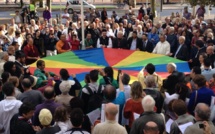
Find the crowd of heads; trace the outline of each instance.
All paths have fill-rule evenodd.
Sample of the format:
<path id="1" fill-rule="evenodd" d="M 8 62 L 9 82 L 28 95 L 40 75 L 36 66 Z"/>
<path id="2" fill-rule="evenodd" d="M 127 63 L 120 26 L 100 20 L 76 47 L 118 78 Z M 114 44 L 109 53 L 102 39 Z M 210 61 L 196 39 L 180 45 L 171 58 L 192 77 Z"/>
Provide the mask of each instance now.
<path id="1" fill-rule="evenodd" d="M 29 133 L 45 133 L 50 129 L 55 133 L 70 133 L 76 131 L 80 131 L 83 133 L 96 133 L 108 131 L 108 124 L 116 124 L 111 126 L 119 129 L 110 129 L 111 133 L 130 133 L 159 134 L 165 132 L 165 123 L 170 119 L 175 121 L 172 125 L 169 133 L 180 132 L 179 128 L 175 123 L 187 123 L 191 122 L 195 125 L 187 127 L 184 133 L 189 134 L 193 128 L 197 131 L 206 132 L 215 132 L 214 122 L 215 123 L 213 98 L 215 90 L 215 56 L 214 51 L 215 45 L 214 30 L 215 22 L 212 20 L 204 20 L 204 14 L 205 10 L 203 6 L 197 9 L 197 17 L 192 15 L 185 7 L 182 15 L 178 14 L 165 18 L 165 22 L 154 22 L 151 8 L 143 6 L 136 12 L 131 8 L 120 18 L 115 11 L 109 17 L 105 8 L 102 11 L 89 9 L 85 14 L 84 27 L 81 27 L 81 20 L 76 12 L 72 15 L 68 14 L 66 9 L 59 20 L 50 17 L 47 7 L 43 13 L 43 21 L 26 18 L 17 12 L 14 18 L 12 18 L 10 24 L 5 24 L 0 26 L 0 71 L 1 76 L 0 105 L 0 131 L 28 133 L 19 128 L 28 126 Z M 130 76 L 123 72 L 119 71 L 116 79 L 112 67 L 106 67 L 101 70 L 91 70 L 85 77 L 84 84 L 79 82 L 74 74 L 70 75 L 68 69 L 61 69 L 58 75 L 45 69 L 47 63 L 39 58 L 55 55 L 70 51 L 82 49 L 100 48 L 104 48 L 123 49 L 141 51 L 169 56 L 187 62 L 191 70 L 190 74 L 185 74 L 179 71 L 180 69 L 176 63 L 168 63 L 166 67 L 169 74 L 168 78 L 162 78 L 157 72 L 157 68 L 151 62 L 145 65 L 138 75 L 138 80 L 132 82 Z M 30 72 L 29 65 L 36 62 L 36 69 Z M 96 110 L 103 109 L 104 121 Z M 203 124 L 203 128 L 196 127 L 194 120 Z M 4 109 L 4 104 L 12 108 L 8 111 Z M 96 114 L 96 119 L 92 120 L 90 113 Z M 82 40 L 82 29 L 84 29 L 85 40 Z M 181 121 L 180 118 L 186 118 L 186 121 Z M 138 115 L 137 119 L 134 114 Z"/>

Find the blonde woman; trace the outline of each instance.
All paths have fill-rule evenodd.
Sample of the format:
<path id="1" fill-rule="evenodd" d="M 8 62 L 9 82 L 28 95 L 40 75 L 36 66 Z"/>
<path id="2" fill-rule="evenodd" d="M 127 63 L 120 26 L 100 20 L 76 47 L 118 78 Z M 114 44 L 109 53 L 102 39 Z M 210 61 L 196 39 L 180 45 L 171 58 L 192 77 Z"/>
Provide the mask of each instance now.
<path id="1" fill-rule="evenodd" d="M 119 28 L 119 24 L 118 23 L 114 23 L 113 26 L 113 32 L 115 36 L 116 37 L 117 37 L 117 33 Z"/>
<path id="2" fill-rule="evenodd" d="M 7 32 L 5 26 L 6 25 L 0 25 L 0 30 L 3 35 L 5 35 Z"/>
<path id="3" fill-rule="evenodd" d="M 8 32 L 7 36 L 9 41 L 9 44 L 13 44 L 12 43 L 15 37 L 15 29 L 12 25 L 11 27 L 9 27 L 7 34 Z"/>

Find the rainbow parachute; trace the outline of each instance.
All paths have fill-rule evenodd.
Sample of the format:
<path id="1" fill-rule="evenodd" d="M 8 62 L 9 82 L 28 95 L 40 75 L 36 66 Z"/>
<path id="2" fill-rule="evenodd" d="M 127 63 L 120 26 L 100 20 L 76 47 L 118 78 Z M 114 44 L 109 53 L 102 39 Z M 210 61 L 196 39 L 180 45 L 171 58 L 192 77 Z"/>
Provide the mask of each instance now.
<path id="1" fill-rule="evenodd" d="M 117 70 L 121 70 L 131 76 L 131 82 L 137 80 L 137 76 L 139 72 L 143 67 L 149 63 L 151 63 L 155 65 L 157 74 L 164 78 L 169 75 L 166 71 L 166 64 L 170 62 L 174 62 L 177 66 L 177 70 L 181 72 L 190 72 L 189 66 L 188 66 L 187 62 L 175 59 L 167 56 L 138 51 L 134 51 L 128 50 L 104 48 L 100 48 L 96 49 L 82 50 L 68 52 L 54 56 L 52 56 L 41 59 L 45 61 L 46 65 L 45 71 L 49 71 L 54 72 L 54 73 L 59 74 L 60 69 L 64 68 L 68 70 L 70 74 L 76 74 L 78 80 L 83 84 L 84 84 L 84 78 L 86 74 L 90 71 L 94 69 L 100 69 L 106 67 L 104 66 L 109 66 L 113 67 L 114 71 L 114 76 L 116 79 L 117 75 Z M 32 64 L 30 68 L 31 72 L 36 68 L 36 63 Z"/>

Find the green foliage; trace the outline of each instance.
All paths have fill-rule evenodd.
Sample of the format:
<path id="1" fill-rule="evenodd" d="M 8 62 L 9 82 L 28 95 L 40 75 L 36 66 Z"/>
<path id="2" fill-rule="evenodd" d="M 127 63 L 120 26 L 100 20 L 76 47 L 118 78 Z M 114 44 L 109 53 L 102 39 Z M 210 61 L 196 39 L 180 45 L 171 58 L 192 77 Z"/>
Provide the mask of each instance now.
<path id="1" fill-rule="evenodd" d="M 189 3 L 190 3 L 191 6 L 202 5 L 208 5 L 215 6 L 215 0 L 185 0 Z"/>

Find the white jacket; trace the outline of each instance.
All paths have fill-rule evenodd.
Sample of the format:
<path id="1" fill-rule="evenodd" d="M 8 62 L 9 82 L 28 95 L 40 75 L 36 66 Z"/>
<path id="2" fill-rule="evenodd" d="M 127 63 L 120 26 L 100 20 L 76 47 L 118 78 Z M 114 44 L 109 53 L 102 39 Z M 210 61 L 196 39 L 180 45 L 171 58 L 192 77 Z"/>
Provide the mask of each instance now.
<path id="1" fill-rule="evenodd" d="M 5 130 L 4 134 L 10 134 L 10 121 L 14 114 L 17 114 L 19 109 L 22 104 L 22 102 L 18 100 L 16 100 L 16 98 L 12 96 L 8 97 L 7 96 L 4 100 L 0 101 L 0 127 L 1 125 L 3 126 Z"/>

